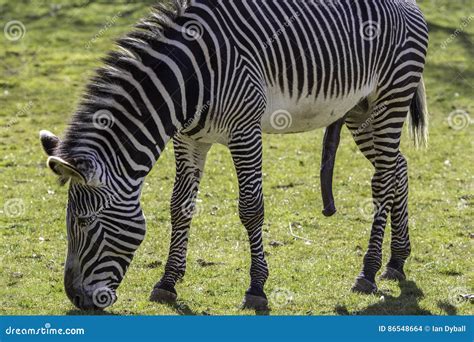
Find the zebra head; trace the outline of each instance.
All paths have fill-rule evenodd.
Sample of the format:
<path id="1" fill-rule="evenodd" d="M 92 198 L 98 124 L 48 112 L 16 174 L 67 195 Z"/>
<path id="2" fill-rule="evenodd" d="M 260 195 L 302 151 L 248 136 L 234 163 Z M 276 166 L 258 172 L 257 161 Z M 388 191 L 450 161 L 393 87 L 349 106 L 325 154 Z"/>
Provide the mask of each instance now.
<path id="1" fill-rule="evenodd" d="M 59 156 L 61 141 L 51 133 L 42 130 L 40 137 L 44 149 L 49 156 L 47 165 L 59 178 L 60 185 L 69 182 L 69 189 L 66 220 L 67 226 L 68 251 L 65 265 L 64 282 L 66 293 L 73 304 L 83 310 L 107 308 L 117 300 L 116 290 L 123 278 L 135 252 L 145 237 L 145 221 L 139 202 L 139 192 L 132 195 L 117 190 L 116 183 L 109 182 L 110 177 L 101 163 L 92 155 L 80 155 L 73 158 L 63 158 Z"/>

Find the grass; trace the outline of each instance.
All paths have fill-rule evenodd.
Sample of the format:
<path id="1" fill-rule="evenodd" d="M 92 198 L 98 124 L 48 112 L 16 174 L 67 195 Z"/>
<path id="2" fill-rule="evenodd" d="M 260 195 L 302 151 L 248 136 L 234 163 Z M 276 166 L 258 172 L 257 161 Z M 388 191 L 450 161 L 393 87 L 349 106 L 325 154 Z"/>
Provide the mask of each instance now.
<path id="1" fill-rule="evenodd" d="M 265 136 L 264 187 L 266 206 L 265 242 L 271 274 L 266 287 L 272 306 L 271 315 L 398 314 L 474 314 L 473 304 L 459 299 L 460 294 L 473 293 L 473 217 L 472 204 L 474 188 L 473 169 L 473 131 L 467 122 L 462 129 L 452 129 L 448 123 L 449 114 L 458 109 L 473 118 L 474 47 L 474 22 L 463 1 L 439 0 L 435 1 L 419 1 L 430 25 L 431 43 L 425 78 L 431 115 L 429 150 L 415 150 L 407 134 L 403 139 L 402 148 L 410 163 L 410 217 L 413 251 L 406 268 L 409 281 L 403 283 L 379 282 L 380 294 L 368 296 L 352 294 L 349 290 L 362 265 L 362 257 L 368 242 L 370 220 L 361 211 L 370 199 L 371 166 L 358 151 L 348 132 L 344 131 L 336 167 L 335 195 L 339 211 L 335 217 L 329 219 L 322 216 L 318 173 L 320 162 L 322 131 L 290 136 Z M 79 314 L 65 296 L 62 281 L 66 250 L 65 209 L 68 188 L 59 188 L 50 172 L 45 167 L 45 157 L 40 147 L 37 134 L 40 129 L 48 129 L 59 134 L 63 131 L 85 85 L 100 57 L 113 47 L 113 39 L 128 31 L 133 23 L 148 11 L 145 2 L 115 1 L 113 5 L 86 1 L 56 1 L 56 6 L 44 1 L 16 1 L 0 0 L 0 21 L 2 26 L 12 20 L 20 20 L 26 28 L 26 35 L 15 43 L 0 35 L 0 174 L 2 187 L 0 197 L 0 315 Z M 170 307 L 148 302 L 149 292 L 162 273 L 167 254 L 170 231 L 169 203 L 174 175 L 174 159 L 170 145 L 147 180 L 142 201 L 148 222 L 147 238 L 139 250 L 118 293 L 119 301 L 106 313 L 131 315 L 208 314 L 254 314 L 238 309 L 249 280 L 249 251 L 246 233 L 237 216 L 237 182 L 228 151 L 224 147 L 215 146 L 209 156 L 200 193 L 199 213 L 193 222 L 186 278 L 178 286 L 181 305 Z M 291 236 L 289 229 L 291 223 L 294 232 L 311 241 L 307 242 Z M 388 237 L 384 249 L 384 262 L 390 254 Z"/>

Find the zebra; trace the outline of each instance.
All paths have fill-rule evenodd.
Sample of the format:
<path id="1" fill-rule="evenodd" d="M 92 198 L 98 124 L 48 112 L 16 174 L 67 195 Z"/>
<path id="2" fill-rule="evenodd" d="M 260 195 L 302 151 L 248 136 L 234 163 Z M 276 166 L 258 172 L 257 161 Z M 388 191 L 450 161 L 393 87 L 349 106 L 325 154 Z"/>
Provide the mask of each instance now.
<path id="1" fill-rule="evenodd" d="M 174 0 L 172 9 L 164 5 L 157 5 L 149 16 L 138 23 L 133 31 L 117 41 L 119 49 L 109 53 L 91 81 L 62 139 L 47 131 L 40 131 L 40 140 L 48 156 L 47 165 L 58 177 L 60 184 L 70 183 L 67 213 L 68 250 L 64 279 L 66 295 L 80 309 L 105 308 L 117 301 L 116 291 L 145 235 L 146 225 L 140 202 L 144 181 L 169 141 L 173 140 L 176 165 L 176 176 L 171 201 L 171 235 L 169 253 L 163 276 L 152 289 L 150 300 L 170 304 L 177 299 L 176 283 L 185 275 L 189 231 L 207 154 L 213 144 L 223 144 L 230 150 L 239 183 L 239 217 L 248 234 L 251 255 L 250 284 L 244 295 L 243 308 L 260 309 L 268 306 L 264 286 L 269 274 L 263 243 L 264 204 L 262 189 L 262 134 L 291 134 L 327 127 L 343 118 L 360 150 L 375 168 L 371 188 L 376 207 L 366 255 L 352 290 L 363 293 L 377 292 L 376 276 L 382 265 L 382 243 L 389 214 L 392 228 L 391 257 L 382 277 L 394 280 L 405 280 L 404 264 L 410 253 L 407 198 L 408 192 L 407 162 L 399 148 L 402 131 L 408 116 L 415 143 L 427 143 L 428 119 L 423 74 L 428 44 L 428 29 L 423 15 L 414 0 L 268 0 L 264 1 Z"/>

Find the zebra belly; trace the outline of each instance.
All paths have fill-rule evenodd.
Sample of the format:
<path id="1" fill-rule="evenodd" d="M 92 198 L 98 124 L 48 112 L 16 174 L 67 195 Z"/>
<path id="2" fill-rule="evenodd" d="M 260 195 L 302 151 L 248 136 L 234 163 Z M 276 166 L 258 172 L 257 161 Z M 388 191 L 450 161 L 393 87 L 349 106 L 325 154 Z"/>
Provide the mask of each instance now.
<path id="1" fill-rule="evenodd" d="M 368 88 L 353 92 L 351 95 L 341 98 L 337 98 L 326 99 L 321 97 L 317 98 L 311 95 L 298 100 L 293 99 L 279 91 L 271 91 L 267 101 L 268 105 L 261 120 L 263 133 L 276 134 L 297 133 L 310 131 L 320 128 L 326 127 L 341 118 L 352 109 L 364 98 L 371 94 Z"/>

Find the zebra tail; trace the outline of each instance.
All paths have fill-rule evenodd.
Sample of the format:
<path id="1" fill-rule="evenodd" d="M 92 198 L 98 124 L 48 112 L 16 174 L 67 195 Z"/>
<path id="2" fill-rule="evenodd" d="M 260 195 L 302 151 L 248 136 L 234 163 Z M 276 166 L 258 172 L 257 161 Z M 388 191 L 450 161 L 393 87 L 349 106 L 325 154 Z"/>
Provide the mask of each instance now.
<path id="1" fill-rule="evenodd" d="M 417 89 L 416 93 L 412 101 L 410 109 L 410 118 L 409 122 L 410 134 L 414 141 L 416 147 L 428 147 L 428 131 L 429 117 L 426 96 L 426 91 L 424 81 L 422 77 Z"/>

